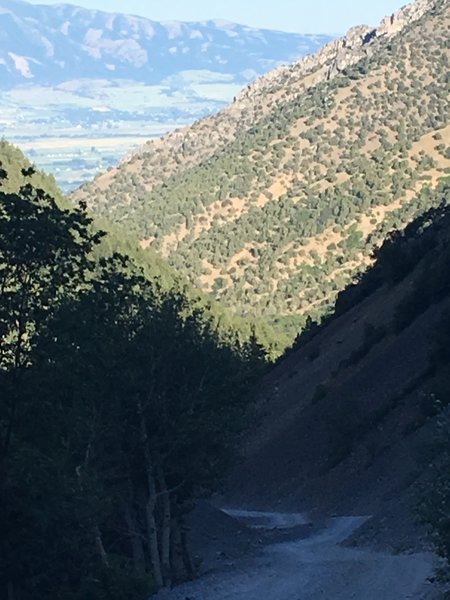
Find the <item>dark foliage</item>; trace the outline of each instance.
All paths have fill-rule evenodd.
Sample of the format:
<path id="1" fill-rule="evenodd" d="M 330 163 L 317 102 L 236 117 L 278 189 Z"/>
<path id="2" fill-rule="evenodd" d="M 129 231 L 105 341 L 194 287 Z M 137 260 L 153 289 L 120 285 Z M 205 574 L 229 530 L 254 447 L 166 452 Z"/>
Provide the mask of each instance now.
<path id="1" fill-rule="evenodd" d="M 50 195 L 26 182 L 19 191 L 0 191 L 0 503 L 0 595 L 10 600 L 143 599 L 154 589 L 193 575 L 182 519 L 196 497 L 215 488 L 233 458 L 236 435 L 246 423 L 248 384 L 264 360 L 264 354 L 254 335 L 242 342 L 239 335 L 218 326 L 217 316 L 182 285 L 169 290 L 158 278 L 149 279 L 133 261 L 121 254 L 101 255 L 103 233 L 97 232 L 84 206 L 74 210 L 61 209 Z M 33 173 L 23 173 L 25 183 Z"/>

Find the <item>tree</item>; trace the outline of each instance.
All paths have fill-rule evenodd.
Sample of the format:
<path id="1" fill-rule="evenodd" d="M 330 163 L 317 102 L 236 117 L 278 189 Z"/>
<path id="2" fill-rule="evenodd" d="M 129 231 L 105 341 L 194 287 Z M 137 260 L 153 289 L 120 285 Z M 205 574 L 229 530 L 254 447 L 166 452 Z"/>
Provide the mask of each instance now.
<path id="1" fill-rule="evenodd" d="M 39 503 L 34 501 L 43 494 L 48 482 L 38 478 L 33 490 L 28 486 L 26 480 L 33 471 L 38 476 L 46 456 L 36 452 L 30 440 L 41 426 L 40 436 L 48 429 L 45 419 L 38 422 L 33 421 L 36 411 L 36 404 L 42 400 L 42 395 L 30 386 L 29 370 L 34 360 L 33 353 L 43 327 L 62 300 L 75 295 L 86 283 L 94 265 L 88 256 L 103 234 L 94 232 L 84 206 L 72 211 L 61 209 L 50 195 L 26 182 L 18 192 L 0 192 L 0 447 L 0 489 L 3 529 L 10 532 L 13 538 L 3 538 L 9 560 L 2 561 L 11 579 L 7 583 L 9 598 L 13 599 L 19 594 L 17 586 L 23 574 L 23 561 L 17 551 L 21 534 L 39 557 L 39 544 L 34 544 L 26 532 L 33 529 L 30 525 L 33 515 L 32 507 L 39 512 Z M 25 181 L 33 175 L 33 169 L 22 172 Z M 7 173 L 2 170 L 1 181 L 7 180 Z"/>
<path id="2" fill-rule="evenodd" d="M 91 219 L 87 215 L 84 205 L 73 211 L 59 209 L 54 199 L 43 191 L 27 184 L 17 193 L 0 193 L 0 367 L 6 400 L 1 414 L 0 443 L 0 462 L 6 458 L 14 435 L 14 427 L 26 411 L 16 393 L 20 378 L 30 362 L 30 354 L 41 327 L 63 297 L 73 295 L 86 283 L 88 274 L 94 265 L 88 256 L 102 236 L 101 232 L 90 232 Z"/>
<path id="3" fill-rule="evenodd" d="M 71 211 L 59 208 L 50 196 L 28 184 L 15 194 L 0 193 L 0 322 L 2 328 L 0 378 L 1 483 L 0 550 L 3 558 L 0 568 L 0 586 L 9 600 L 54 599 L 68 600 L 141 599 L 156 589 L 194 574 L 182 521 L 197 496 L 214 489 L 232 458 L 236 435 L 245 424 L 246 392 L 254 367 L 264 360 L 254 335 L 246 342 L 224 333 L 212 308 L 180 284 L 168 291 L 158 279 L 149 280 L 134 262 L 122 254 L 92 258 L 103 234 L 96 232 L 84 207 Z"/>

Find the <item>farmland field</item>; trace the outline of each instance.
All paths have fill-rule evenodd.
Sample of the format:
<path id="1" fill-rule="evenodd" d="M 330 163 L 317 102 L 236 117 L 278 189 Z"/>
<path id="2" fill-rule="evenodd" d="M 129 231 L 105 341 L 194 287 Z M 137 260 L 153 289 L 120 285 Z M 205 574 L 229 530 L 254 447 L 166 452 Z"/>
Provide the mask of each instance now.
<path id="1" fill-rule="evenodd" d="M 40 167 L 53 174 L 64 191 L 70 191 L 121 160 L 126 155 L 149 139 L 192 122 L 225 106 L 239 90 L 239 86 L 229 81 L 225 76 L 204 71 L 187 71 L 174 78 L 169 78 L 165 84 L 151 86 L 128 81 L 83 80 L 69 81 L 55 87 L 25 86 L 0 91 L 0 135 L 16 144 Z"/>

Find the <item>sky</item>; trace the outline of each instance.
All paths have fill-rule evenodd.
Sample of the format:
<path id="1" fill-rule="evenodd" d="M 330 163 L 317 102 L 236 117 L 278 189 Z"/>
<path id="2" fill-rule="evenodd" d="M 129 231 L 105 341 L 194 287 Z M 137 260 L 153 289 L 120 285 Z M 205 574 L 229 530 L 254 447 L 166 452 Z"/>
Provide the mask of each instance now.
<path id="1" fill-rule="evenodd" d="M 189 21 L 213 19 L 224 19 L 256 27 L 303 33 L 345 33 L 350 26 L 362 24 L 376 25 L 383 16 L 390 14 L 409 1 L 407 0 L 198 0 L 66 0 L 64 2 L 89 8 L 144 16 L 154 20 L 176 20 Z M 60 4 L 65 0 L 28 0 L 35 4 Z"/>

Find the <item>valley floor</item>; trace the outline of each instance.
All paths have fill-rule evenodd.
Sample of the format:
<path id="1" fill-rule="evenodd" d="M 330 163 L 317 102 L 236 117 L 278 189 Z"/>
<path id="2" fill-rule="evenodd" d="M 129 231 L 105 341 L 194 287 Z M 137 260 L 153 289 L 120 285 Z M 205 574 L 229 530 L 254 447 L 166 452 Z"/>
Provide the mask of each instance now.
<path id="1" fill-rule="evenodd" d="M 284 539 L 267 545 L 253 555 L 234 562 L 229 562 L 198 580 L 158 594 L 158 598 L 172 600 L 342 600 L 424 600 L 433 597 L 433 585 L 428 581 L 433 572 L 434 556 L 428 553 L 400 554 L 379 553 L 366 549 L 347 547 L 340 545 L 368 518 L 354 516 L 333 518 L 310 530 L 305 538 L 305 519 L 301 514 L 271 513 L 260 513 L 255 511 L 225 510 L 228 515 L 263 533 L 277 530 Z"/>

